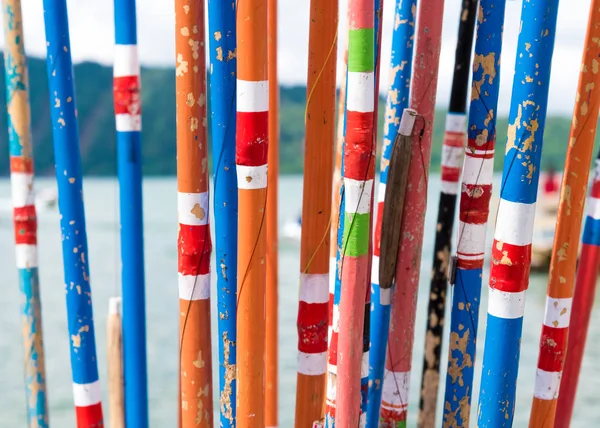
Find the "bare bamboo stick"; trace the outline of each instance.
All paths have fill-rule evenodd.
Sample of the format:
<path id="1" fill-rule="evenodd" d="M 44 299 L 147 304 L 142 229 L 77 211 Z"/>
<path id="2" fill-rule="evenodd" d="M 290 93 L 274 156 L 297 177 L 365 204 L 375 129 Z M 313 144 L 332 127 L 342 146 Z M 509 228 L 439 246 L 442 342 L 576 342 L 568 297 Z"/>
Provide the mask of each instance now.
<path id="1" fill-rule="evenodd" d="M 107 358 L 108 380 L 109 414 L 109 424 L 110 428 L 125 428 L 125 406 L 124 393 L 123 346 L 122 323 L 121 312 L 120 308 L 121 304 L 121 297 L 114 297 L 109 300 L 109 310 L 107 320 Z"/>

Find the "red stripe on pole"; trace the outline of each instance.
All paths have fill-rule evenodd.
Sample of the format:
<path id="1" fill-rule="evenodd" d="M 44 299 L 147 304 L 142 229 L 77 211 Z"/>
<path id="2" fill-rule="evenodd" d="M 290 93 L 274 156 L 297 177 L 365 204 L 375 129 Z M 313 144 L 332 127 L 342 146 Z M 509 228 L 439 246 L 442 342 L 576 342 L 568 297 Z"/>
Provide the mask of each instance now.
<path id="1" fill-rule="evenodd" d="M 577 388 L 586 342 L 591 314 L 595 298 L 596 284 L 600 262 L 600 247 L 593 245 L 582 243 L 571 313 L 567 352 L 559 393 L 555 426 L 568 426 L 571 420 L 576 396 Z"/>
<path id="2" fill-rule="evenodd" d="M 114 103 L 115 114 L 123 114 L 138 115 L 141 111 L 141 103 L 139 79 L 139 76 L 126 76 L 124 77 L 116 77 L 113 79 Z"/>
<path id="3" fill-rule="evenodd" d="M 479 269 L 483 267 L 484 259 L 484 253 L 476 254 L 471 254 L 457 253 L 458 257 L 457 267 L 461 269 L 468 270 Z M 477 259 L 469 259 L 467 260 L 463 258 L 465 256 L 477 256 Z"/>
<path id="4" fill-rule="evenodd" d="M 16 244 L 26 244 L 33 245 L 37 244 L 36 234 L 37 226 L 35 206 L 32 205 L 13 209 L 15 238 Z"/>
<path id="5" fill-rule="evenodd" d="M 236 112 L 237 125 L 236 148 L 236 164 L 247 166 L 259 166 L 267 164 L 268 154 L 268 111 L 262 112 Z"/>
<path id="6" fill-rule="evenodd" d="M 491 135 L 492 138 L 480 145 L 476 139 L 468 139 L 467 146 L 465 154 L 473 158 L 487 159 L 491 159 L 494 157 L 495 139 L 495 135 Z M 480 151 L 480 153 L 475 153 L 475 151 Z"/>
<path id="7" fill-rule="evenodd" d="M 489 212 L 489 205 L 492 194 L 492 185 L 480 185 L 464 184 L 463 182 L 460 203 L 460 220 L 463 222 L 473 224 L 482 224 L 487 223 Z"/>
<path id="8" fill-rule="evenodd" d="M 407 419 L 407 410 L 392 409 L 388 409 L 382 408 L 380 414 L 380 421 L 395 421 L 399 420 L 404 421 Z M 403 425 L 399 423 L 396 425 L 399 427 L 404 427 L 407 425 Z M 380 426 L 389 426 L 383 424 Z M 391 426 L 393 425 L 388 425 Z"/>
<path id="9" fill-rule="evenodd" d="M 75 407 L 76 413 L 76 417 L 78 428 L 84 428 L 103 427 L 102 407 L 100 402 L 94 405 L 83 407 Z"/>
<path id="10" fill-rule="evenodd" d="M 591 196 L 593 197 L 600 198 L 600 180 L 596 181 L 594 181 L 591 188 Z"/>
<path id="11" fill-rule="evenodd" d="M 461 168 L 454 168 L 450 167 L 442 166 L 441 171 L 441 180 L 443 181 L 454 182 L 458 182 L 460 178 L 461 172 Z"/>
<path id="12" fill-rule="evenodd" d="M 304 302 L 300 302 L 299 305 L 298 329 L 299 333 L 298 344 L 298 350 L 305 353 L 313 354 L 327 351 L 328 326 L 323 321 L 327 316 L 327 307 L 328 303 L 311 304 Z"/>
<path id="13" fill-rule="evenodd" d="M 337 358 L 338 342 L 338 332 L 334 331 L 333 330 L 329 348 L 328 357 L 328 361 L 330 365 L 337 366 L 338 364 Z"/>
<path id="14" fill-rule="evenodd" d="M 519 292 L 527 289 L 531 257 L 531 245 L 521 246 L 517 246 L 499 242 L 494 239 L 492 251 L 492 269 L 490 272 L 490 287 L 507 292 Z"/>
<path id="15" fill-rule="evenodd" d="M 180 252 L 178 262 L 178 273 L 185 275 L 203 275 L 210 273 L 210 257 L 212 246 L 210 236 L 209 225 L 192 226 L 180 224 L 178 246 Z"/>
<path id="16" fill-rule="evenodd" d="M 465 140 L 465 136 L 466 136 L 464 132 L 459 132 L 445 131 L 443 145 L 451 147 L 461 148 L 464 147 Z"/>
<path id="17" fill-rule="evenodd" d="M 564 359 L 569 330 L 568 328 L 555 328 L 543 325 L 541 338 L 540 353 L 538 364 L 538 368 L 548 372 L 560 372 L 562 369 L 562 362 Z"/>
<path id="18" fill-rule="evenodd" d="M 33 173 L 33 162 L 32 158 L 28 157 L 16 156 L 10 156 L 10 171 L 13 172 L 29 173 Z"/>
<path id="19" fill-rule="evenodd" d="M 343 177 L 363 181 L 370 177 L 374 177 L 374 169 L 373 150 L 374 150 L 372 129 L 374 113 L 369 113 L 347 111 L 346 128 L 354 130 L 347 135 L 344 153 L 344 166 Z"/>

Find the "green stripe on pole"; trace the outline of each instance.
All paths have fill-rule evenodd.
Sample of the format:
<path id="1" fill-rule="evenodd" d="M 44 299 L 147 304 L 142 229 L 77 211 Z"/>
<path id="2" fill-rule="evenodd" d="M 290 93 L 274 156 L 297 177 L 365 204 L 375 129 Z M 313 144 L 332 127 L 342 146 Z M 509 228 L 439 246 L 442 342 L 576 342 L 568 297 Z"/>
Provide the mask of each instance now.
<path id="1" fill-rule="evenodd" d="M 348 56 L 348 72 L 374 72 L 374 31 L 373 27 L 368 29 L 358 29 L 349 31 Z"/>
<path id="2" fill-rule="evenodd" d="M 360 214 L 345 213 L 343 239 L 342 247 L 344 256 L 357 257 L 368 254 L 369 240 L 370 213 Z"/>

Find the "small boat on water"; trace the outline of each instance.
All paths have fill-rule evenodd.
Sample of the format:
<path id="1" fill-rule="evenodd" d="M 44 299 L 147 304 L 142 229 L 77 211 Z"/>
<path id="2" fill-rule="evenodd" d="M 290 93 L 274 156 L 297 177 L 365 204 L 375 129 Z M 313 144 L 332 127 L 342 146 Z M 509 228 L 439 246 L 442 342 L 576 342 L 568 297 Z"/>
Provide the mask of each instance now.
<path id="1" fill-rule="evenodd" d="M 291 219 L 284 223 L 281 232 L 282 237 L 289 240 L 300 241 L 301 237 L 301 217 L 299 216 L 298 218 L 291 220 Z"/>
<path id="2" fill-rule="evenodd" d="M 53 187 L 48 188 L 44 188 L 36 192 L 35 199 L 35 207 L 38 212 L 48 211 L 54 209 L 57 205 L 58 197 L 57 188 Z M 1 211 L 12 212 L 13 207 L 12 203 L 12 199 L 7 198 L 0 200 Z"/>

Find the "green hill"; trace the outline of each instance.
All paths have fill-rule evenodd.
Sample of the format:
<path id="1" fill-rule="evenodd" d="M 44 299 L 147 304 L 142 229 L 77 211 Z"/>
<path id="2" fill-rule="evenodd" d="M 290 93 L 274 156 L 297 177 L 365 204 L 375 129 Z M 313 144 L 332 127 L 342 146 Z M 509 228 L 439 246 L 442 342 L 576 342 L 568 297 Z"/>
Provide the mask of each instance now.
<path id="1" fill-rule="evenodd" d="M 76 91 L 81 142 L 81 150 L 84 173 L 88 175 L 114 175 L 116 171 L 116 145 L 112 99 L 112 68 L 94 63 L 83 63 L 75 66 Z M 172 175 L 176 174 L 175 145 L 175 72 L 169 68 L 143 68 L 142 73 L 143 147 L 144 171 L 145 175 Z M 54 169 L 48 92 L 45 60 L 32 58 L 29 62 L 33 138 L 36 170 L 38 175 L 53 175 Z M 302 86 L 281 87 L 280 101 L 281 139 L 280 154 L 282 174 L 301 173 L 303 168 L 304 117 L 306 88 Z M 549 117 L 547 121 L 543 154 L 543 165 L 552 164 L 559 168 L 564 161 L 571 119 L 563 117 Z M 439 111 L 436 118 L 432 156 L 432 171 L 439 170 L 445 112 Z M 0 155 L 0 174 L 7 176 L 9 169 L 6 125 L 6 116 L 3 112 L 0 116 Z M 497 153 L 502 154 L 506 137 L 507 121 L 505 117 L 499 119 Z M 5 91 L 4 84 L 0 84 L 0 107 L 5 111 Z M 379 130 L 382 129 L 384 105 L 381 100 L 379 112 Z M 500 170 L 503 158 L 499 155 L 496 159 L 496 168 Z"/>

